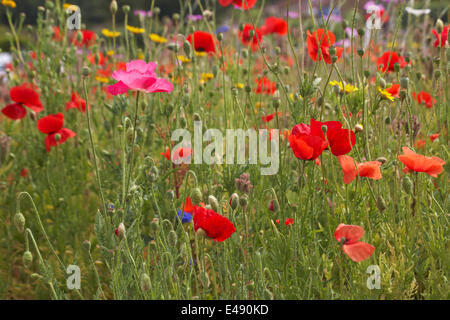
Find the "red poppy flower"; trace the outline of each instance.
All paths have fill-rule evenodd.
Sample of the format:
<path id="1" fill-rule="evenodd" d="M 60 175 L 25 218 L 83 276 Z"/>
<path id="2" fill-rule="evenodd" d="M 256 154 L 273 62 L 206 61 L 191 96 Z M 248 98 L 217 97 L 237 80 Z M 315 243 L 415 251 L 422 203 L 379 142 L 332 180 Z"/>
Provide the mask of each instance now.
<path id="1" fill-rule="evenodd" d="M 378 161 L 372 161 L 361 163 L 357 163 L 355 167 L 355 162 L 353 158 L 345 155 L 342 155 L 337 157 L 342 169 L 342 171 L 344 174 L 344 183 L 348 184 L 354 180 L 356 176 L 371 178 L 371 179 L 378 180 L 382 178 L 380 167 L 382 163 Z"/>
<path id="2" fill-rule="evenodd" d="M 294 223 L 294 219 L 292 218 L 287 218 L 285 221 L 285 225 L 287 226 L 293 224 Z"/>
<path id="3" fill-rule="evenodd" d="M 84 113 L 86 112 L 86 101 L 79 96 L 78 93 L 74 92 L 73 92 L 71 96 L 71 101 L 67 102 L 66 105 L 66 110 L 72 109 L 75 108 Z"/>
<path id="4" fill-rule="evenodd" d="M 274 221 L 278 224 L 280 224 L 280 220 L 278 219 L 277 219 Z"/>
<path id="5" fill-rule="evenodd" d="M 27 168 L 23 168 L 25 169 L 22 169 L 20 174 L 22 178 L 23 177 L 26 177 L 28 174 L 29 170 Z"/>
<path id="6" fill-rule="evenodd" d="M 23 107 L 25 106 L 31 109 L 35 112 L 38 113 L 42 111 L 43 107 L 38 94 L 32 87 L 31 85 L 25 84 L 20 85 L 22 86 L 17 86 L 10 89 L 10 99 L 17 103 L 10 104 L 4 107 L 1 111 L 4 115 L 13 120 L 23 119 L 26 115 L 26 109 Z"/>
<path id="7" fill-rule="evenodd" d="M 388 92 L 394 97 L 399 98 L 399 94 L 400 84 L 392 84 L 392 86 L 388 88 L 384 89 Z"/>
<path id="8" fill-rule="evenodd" d="M 229 238 L 236 230 L 234 224 L 229 221 L 226 217 L 224 217 L 212 210 L 201 207 L 195 205 L 193 211 L 194 229 L 196 232 L 200 228 L 205 231 L 206 235 L 210 238 L 219 242 L 221 242 Z"/>
<path id="9" fill-rule="evenodd" d="M 189 35 L 186 39 L 190 44 L 194 47 L 195 51 L 199 52 L 216 53 L 216 49 L 215 44 L 216 41 L 214 36 L 207 32 L 199 31 L 195 31 L 194 33 Z"/>
<path id="10" fill-rule="evenodd" d="M 252 46 L 252 50 L 255 51 L 258 49 L 258 43 L 262 42 L 263 35 L 262 31 L 260 28 L 256 28 L 254 32 L 253 38 L 251 38 L 249 34 L 250 30 L 254 30 L 253 26 L 249 24 L 245 24 L 243 30 L 238 32 L 238 36 L 241 41 L 243 45 L 247 46 L 251 44 Z"/>
<path id="11" fill-rule="evenodd" d="M 433 134 L 429 136 L 430 139 L 433 143 L 437 138 L 439 138 L 440 133 L 435 133 L 437 134 Z"/>
<path id="12" fill-rule="evenodd" d="M 399 56 L 396 52 L 386 51 L 388 52 L 385 52 L 378 58 L 377 63 L 378 69 L 382 71 L 383 72 L 387 72 L 385 71 L 391 72 L 395 71 L 394 68 L 394 64 L 399 63 L 401 68 L 405 67 L 407 63 L 406 62 L 403 57 Z M 388 64 L 389 61 L 389 66 Z"/>
<path id="13" fill-rule="evenodd" d="M 219 0 L 219 3 L 220 5 L 225 7 L 231 5 L 229 4 L 233 4 L 236 8 L 240 8 L 246 10 L 250 9 L 256 4 L 257 0 Z"/>
<path id="14" fill-rule="evenodd" d="M 63 37 L 60 32 L 60 28 L 57 26 L 52 26 L 53 36 L 52 35 L 52 40 L 57 41 L 62 41 L 63 39 Z"/>
<path id="15" fill-rule="evenodd" d="M 414 99 L 420 104 L 424 103 L 425 104 L 427 108 L 432 108 L 433 106 L 436 102 L 436 100 L 432 98 L 432 97 L 428 92 L 422 91 L 418 93 L 414 92 L 412 94 Z"/>
<path id="16" fill-rule="evenodd" d="M 77 32 L 74 32 L 72 36 L 71 43 L 75 45 L 80 48 L 84 47 L 83 46 L 87 48 L 88 47 L 94 44 L 95 44 L 96 38 L 96 34 L 94 31 L 86 30 L 81 30 L 82 38 L 80 43 L 78 40 Z"/>
<path id="17" fill-rule="evenodd" d="M 335 41 L 335 36 L 332 32 L 328 30 L 326 34 L 324 29 L 318 29 L 311 34 L 309 30 L 307 32 L 307 45 L 308 53 L 312 60 L 316 62 L 322 60 L 322 55 L 327 65 L 332 63 L 330 54 L 329 53 L 329 48 L 334 45 Z M 339 61 L 342 54 L 343 48 L 336 47 L 336 55 Z M 321 53 L 319 53 L 319 44 L 320 42 L 320 47 Z"/>
<path id="18" fill-rule="evenodd" d="M 257 84 L 257 88 L 255 89 L 256 93 L 261 94 L 271 95 L 274 94 L 277 88 L 277 86 L 276 82 L 273 82 L 268 79 L 269 78 L 264 77 L 260 79 L 255 79 L 255 81 Z"/>
<path id="19" fill-rule="evenodd" d="M 102 66 L 104 66 L 108 59 L 108 57 L 103 55 L 101 52 L 97 54 L 93 53 L 92 53 L 87 56 L 87 58 L 90 63 L 95 65 L 96 64 Z M 96 63 L 96 59 L 97 57 L 98 61 Z"/>
<path id="20" fill-rule="evenodd" d="M 439 174 L 443 172 L 443 166 L 446 162 L 437 157 L 429 157 L 422 155 L 418 154 L 411 150 L 407 146 L 402 148 L 404 154 L 398 156 L 398 159 L 406 166 L 403 170 L 404 173 L 407 173 L 411 171 L 420 172 L 424 172 L 429 175 L 436 178 Z"/>
<path id="21" fill-rule="evenodd" d="M 172 161 L 177 162 L 181 159 L 181 162 L 187 163 L 191 159 L 189 159 L 193 152 L 191 148 L 187 147 L 182 147 L 184 148 L 179 147 L 181 148 L 178 148 L 173 152 Z M 168 147 L 165 152 L 161 152 L 160 154 L 164 156 L 167 160 L 171 161 L 170 156 L 170 151 Z"/>
<path id="22" fill-rule="evenodd" d="M 433 28 L 432 32 L 435 36 L 437 40 L 434 43 L 434 47 L 445 47 L 448 42 L 448 36 L 449 26 L 444 26 L 443 30 L 440 34 L 435 30 Z"/>
<path id="23" fill-rule="evenodd" d="M 267 123 L 269 122 L 276 116 L 277 112 L 275 112 L 275 113 L 264 116 L 261 117 L 262 122 L 267 122 Z M 280 114 L 282 113 L 278 112 L 278 116 L 280 116 Z"/>
<path id="24" fill-rule="evenodd" d="M 323 151 L 327 148 L 329 144 L 324 137 L 319 127 L 320 132 L 317 131 L 317 127 L 310 126 L 303 123 L 297 125 L 293 128 L 290 136 L 289 137 L 289 142 L 290 146 L 294 153 L 296 157 L 302 160 L 313 160 L 319 157 Z"/>
<path id="25" fill-rule="evenodd" d="M 424 140 L 418 140 L 415 145 L 416 149 L 424 149 L 426 144 L 426 141 Z"/>
<path id="26" fill-rule="evenodd" d="M 38 120 L 37 125 L 38 130 L 43 133 L 47 134 L 45 141 L 45 146 L 48 153 L 51 148 L 61 144 L 65 142 L 69 138 L 76 136 L 74 132 L 67 128 L 63 128 L 64 122 L 64 115 L 61 113 L 49 115 Z"/>
<path id="27" fill-rule="evenodd" d="M 181 207 L 181 211 L 182 210 L 187 213 L 192 213 L 194 211 L 194 207 L 193 205 L 190 197 L 186 197 L 185 201 Z"/>
<path id="28" fill-rule="evenodd" d="M 279 35 L 286 35 L 287 33 L 287 22 L 283 19 L 275 17 L 268 17 L 265 21 L 265 25 L 261 28 L 264 35 L 269 34 L 275 33 Z"/>
<path id="29" fill-rule="evenodd" d="M 365 231 L 362 227 L 354 225 L 347 225 L 340 223 L 334 233 L 335 239 L 339 241 L 344 246 L 342 248 L 345 254 L 347 254 L 352 260 L 356 262 L 360 262 L 365 260 L 369 258 L 373 253 L 375 249 L 373 246 L 364 242 L 358 241 L 363 236 Z"/>

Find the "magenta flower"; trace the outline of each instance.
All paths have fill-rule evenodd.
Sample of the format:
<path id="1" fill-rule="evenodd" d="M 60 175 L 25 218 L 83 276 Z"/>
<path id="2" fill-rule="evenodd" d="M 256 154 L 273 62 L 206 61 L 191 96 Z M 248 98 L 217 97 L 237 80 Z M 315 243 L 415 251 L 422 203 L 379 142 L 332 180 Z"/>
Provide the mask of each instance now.
<path id="1" fill-rule="evenodd" d="M 165 79 L 157 77 L 155 71 L 157 64 L 153 62 L 146 63 L 144 60 L 134 60 L 126 63 L 126 70 L 118 70 L 113 72 L 112 77 L 119 82 L 108 87 L 108 92 L 113 95 L 117 95 L 125 93 L 129 90 L 135 90 L 148 93 L 161 92 L 173 92 L 173 87 L 172 83 Z"/>

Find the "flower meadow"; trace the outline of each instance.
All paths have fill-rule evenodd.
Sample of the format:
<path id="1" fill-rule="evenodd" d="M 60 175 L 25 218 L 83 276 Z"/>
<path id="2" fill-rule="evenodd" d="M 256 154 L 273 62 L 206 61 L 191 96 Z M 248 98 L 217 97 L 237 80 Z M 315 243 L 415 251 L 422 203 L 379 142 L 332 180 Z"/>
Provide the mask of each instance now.
<path id="1" fill-rule="evenodd" d="M 449 151 L 448 147 L 450 51 L 448 37 L 448 6 L 443 3 L 429 8 L 430 1 L 210 0 L 180 1 L 180 11 L 169 16 L 163 15 L 156 0 L 148 0 L 147 8 L 133 7 L 113 0 L 103 9 L 111 14 L 108 22 L 93 26 L 83 21 L 83 5 L 59 0 L 48 0 L 38 4 L 35 24 L 26 26 L 14 0 L 0 0 L 9 30 L 6 34 L 12 58 L 0 79 L 0 299 L 365 299 L 449 299 Z M 202 122 L 200 143 L 182 144 L 172 136 L 177 128 L 194 137 L 194 123 Z M 247 132 L 240 147 L 228 149 L 229 129 Z M 270 165 L 262 155 L 261 146 L 277 161 L 276 174 L 264 174 L 261 168 Z M 204 132 L 223 132 L 220 143 Z M 236 152 L 238 161 L 225 161 L 230 150 Z M 196 160 L 210 155 L 214 163 Z M 70 26 L 76 19 L 82 22 L 78 29 Z M 24 44 L 21 35 L 33 40 Z"/>

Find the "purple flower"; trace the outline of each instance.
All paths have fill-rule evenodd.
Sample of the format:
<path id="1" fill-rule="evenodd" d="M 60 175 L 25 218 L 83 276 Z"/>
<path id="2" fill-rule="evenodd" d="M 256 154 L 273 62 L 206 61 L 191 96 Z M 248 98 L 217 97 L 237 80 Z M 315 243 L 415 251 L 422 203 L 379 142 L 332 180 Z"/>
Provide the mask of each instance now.
<path id="1" fill-rule="evenodd" d="M 193 21 L 198 21 L 203 19 L 203 16 L 201 15 L 194 15 L 188 14 L 187 17 L 188 20 Z"/>
<path id="2" fill-rule="evenodd" d="M 216 34 L 221 33 L 225 33 L 229 31 L 229 27 L 227 26 L 222 26 L 216 29 Z"/>
<path id="3" fill-rule="evenodd" d="M 134 13 L 134 15 L 145 16 L 143 17 L 147 16 L 151 17 L 152 16 L 152 12 L 149 10 L 150 11 L 140 10 L 135 10 Z"/>

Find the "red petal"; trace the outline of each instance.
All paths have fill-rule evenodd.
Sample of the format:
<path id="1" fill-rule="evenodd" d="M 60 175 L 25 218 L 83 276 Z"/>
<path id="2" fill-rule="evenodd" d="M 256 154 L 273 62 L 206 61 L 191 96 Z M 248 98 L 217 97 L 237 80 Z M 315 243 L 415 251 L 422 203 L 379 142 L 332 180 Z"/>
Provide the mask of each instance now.
<path id="1" fill-rule="evenodd" d="M 0 111 L 5 115 L 5 116 L 13 120 L 18 120 L 24 118 L 26 115 L 26 110 L 22 105 L 18 104 L 10 104 L 6 106 Z"/>
<path id="2" fill-rule="evenodd" d="M 42 132 L 43 133 L 49 134 L 54 133 L 62 129 L 64 122 L 64 115 L 61 113 L 59 113 L 55 115 L 49 115 L 38 120 L 37 125 L 38 130 Z"/>
<path id="3" fill-rule="evenodd" d="M 369 258 L 373 253 L 375 249 L 373 246 L 364 242 L 358 242 L 351 244 L 347 245 L 343 245 L 343 250 L 352 260 L 356 262 L 360 262 L 365 260 Z"/>

